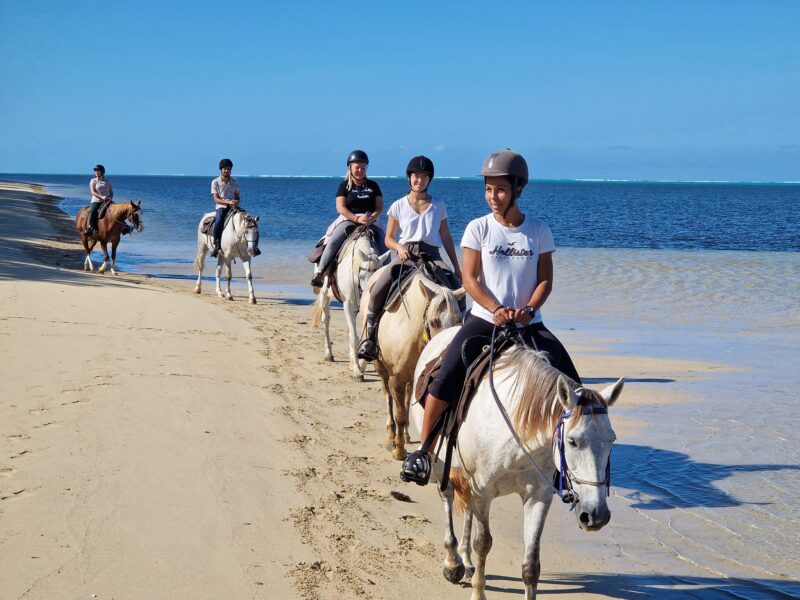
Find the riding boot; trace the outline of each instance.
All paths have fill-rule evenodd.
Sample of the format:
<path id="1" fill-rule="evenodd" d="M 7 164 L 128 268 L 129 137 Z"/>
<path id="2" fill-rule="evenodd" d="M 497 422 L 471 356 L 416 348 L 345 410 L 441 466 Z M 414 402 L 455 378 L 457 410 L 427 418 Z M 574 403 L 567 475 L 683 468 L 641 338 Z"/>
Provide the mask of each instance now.
<path id="1" fill-rule="evenodd" d="M 211 257 L 216 258 L 218 255 L 220 251 L 221 241 L 220 239 L 215 239 L 214 242 L 214 246 L 210 255 Z"/>
<path id="2" fill-rule="evenodd" d="M 375 338 L 377 329 L 377 320 L 376 315 L 372 313 L 368 313 L 366 319 L 365 336 L 358 349 L 357 358 L 370 362 L 376 360 L 378 356 L 378 350 Z"/>

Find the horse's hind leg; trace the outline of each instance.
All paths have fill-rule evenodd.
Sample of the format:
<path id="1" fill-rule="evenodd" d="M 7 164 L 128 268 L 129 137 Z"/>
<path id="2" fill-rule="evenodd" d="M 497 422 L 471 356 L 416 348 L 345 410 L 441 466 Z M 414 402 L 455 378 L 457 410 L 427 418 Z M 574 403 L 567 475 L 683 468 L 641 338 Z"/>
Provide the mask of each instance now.
<path id="1" fill-rule="evenodd" d="M 381 380 L 381 384 L 385 398 L 387 410 L 386 433 L 386 449 L 390 451 L 394 449 L 395 442 L 396 428 L 394 417 L 394 409 L 393 402 L 394 402 L 389 384 L 389 374 L 380 359 L 374 361 L 374 367 Z"/>
<path id="2" fill-rule="evenodd" d="M 94 266 L 91 260 L 91 252 L 93 247 L 94 246 L 90 247 L 88 238 L 84 235 L 81 235 L 81 241 L 85 251 L 86 256 L 84 263 L 84 271 L 94 272 Z"/>
<path id="3" fill-rule="evenodd" d="M 320 296 L 318 300 L 321 306 L 321 321 L 323 325 L 323 329 L 325 341 L 325 351 L 324 360 L 330 362 L 334 362 L 334 357 L 332 351 L 332 344 L 330 334 L 330 299 L 327 295 L 327 291 L 323 290 L 319 292 Z"/>
<path id="4" fill-rule="evenodd" d="M 225 262 L 226 272 L 226 280 L 227 278 L 226 287 L 225 298 L 230 301 L 234 299 L 231 291 L 232 269 L 230 261 L 226 260 Z"/>
<path id="5" fill-rule="evenodd" d="M 452 482 L 450 482 L 444 492 L 440 491 L 440 497 L 442 501 L 445 515 L 445 528 L 444 547 L 446 554 L 443 569 L 443 576 L 450 582 L 456 584 L 462 580 L 465 574 L 465 568 L 461 558 L 457 550 L 458 541 L 455 535 L 453 520 L 453 509 L 454 491 Z"/>
<path id="6" fill-rule="evenodd" d="M 249 258 L 242 261 L 248 287 L 249 303 L 252 304 L 257 304 L 256 300 L 253 287 L 252 280 L 252 276 L 250 260 Z"/>
<path id="7" fill-rule="evenodd" d="M 116 241 L 112 241 L 111 260 L 111 271 L 112 275 L 116 276 L 117 274 L 115 266 L 116 255 L 116 251 L 119 241 L 119 237 Z"/>
<path id="8" fill-rule="evenodd" d="M 396 428 L 393 456 L 396 460 L 402 460 L 407 454 L 405 446 L 407 440 L 409 419 L 408 415 L 411 396 L 411 383 L 400 381 L 398 377 L 391 377 L 390 382 L 392 395 L 395 401 L 394 406 L 394 420 Z"/>
<path id="9" fill-rule="evenodd" d="M 525 600 L 536 599 L 537 587 L 541 569 L 540 564 L 540 543 L 546 517 L 549 509 L 551 497 L 544 501 L 538 497 L 531 494 L 523 497 L 524 535 L 524 553 L 522 569 L 522 579 L 525 586 Z"/>
<path id="10" fill-rule="evenodd" d="M 222 264 L 224 260 L 222 256 L 218 256 L 216 268 L 215 272 L 216 280 L 216 293 L 218 297 L 223 298 L 224 296 L 221 288 L 221 284 L 220 280 L 223 266 Z"/>
<path id="11" fill-rule="evenodd" d="M 198 250 L 195 259 L 195 268 L 198 274 L 197 282 L 193 292 L 200 294 L 202 289 L 202 275 L 204 268 L 204 264 L 207 251 L 207 246 L 203 243 L 198 243 Z"/>

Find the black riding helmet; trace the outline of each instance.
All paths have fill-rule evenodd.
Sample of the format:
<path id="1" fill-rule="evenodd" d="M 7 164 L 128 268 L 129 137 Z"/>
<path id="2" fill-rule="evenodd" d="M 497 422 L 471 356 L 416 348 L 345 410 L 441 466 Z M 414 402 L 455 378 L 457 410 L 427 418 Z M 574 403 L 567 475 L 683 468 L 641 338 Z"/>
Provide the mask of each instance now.
<path id="1" fill-rule="evenodd" d="M 233 168 L 233 163 L 229 158 L 225 158 L 219 161 L 219 169 L 221 170 L 224 168 Z"/>
<path id="2" fill-rule="evenodd" d="M 94 168 L 93 170 L 96 171 L 100 171 L 101 174 L 104 175 L 106 171 L 104 166 L 101 164 L 97 164 Z"/>
<path id="3" fill-rule="evenodd" d="M 414 157 L 410 160 L 406 169 L 406 174 L 408 178 L 413 172 L 428 174 L 432 181 L 434 177 L 434 165 L 431 159 L 430 159 L 425 156 L 421 155 Z"/>
<path id="4" fill-rule="evenodd" d="M 347 161 L 347 166 L 354 162 L 361 162 L 369 164 L 369 159 L 367 153 L 362 150 L 353 150 L 349 155 Z"/>

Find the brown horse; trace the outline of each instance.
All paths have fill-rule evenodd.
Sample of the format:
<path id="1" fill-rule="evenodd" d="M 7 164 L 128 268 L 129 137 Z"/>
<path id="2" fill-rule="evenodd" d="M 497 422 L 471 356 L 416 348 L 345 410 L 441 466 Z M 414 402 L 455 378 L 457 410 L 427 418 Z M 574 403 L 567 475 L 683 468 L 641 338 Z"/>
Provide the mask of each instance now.
<path id="1" fill-rule="evenodd" d="M 109 259 L 107 245 L 111 243 L 111 273 L 116 275 L 115 264 L 116 252 L 123 230 L 127 225 L 126 220 L 130 219 L 130 225 L 137 231 L 143 231 L 143 225 L 141 217 L 141 201 L 125 203 L 111 203 L 102 218 L 98 219 L 98 229 L 90 236 L 85 235 L 89 210 L 88 206 L 82 208 L 76 216 L 76 226 L 86 253 L 86 258 L 84 264 L 84 270 L 93 272 L 94 268 L 90 256 L 95 245 L 99 242 L 105 259 L 97 272 L 104 273 Z"/>

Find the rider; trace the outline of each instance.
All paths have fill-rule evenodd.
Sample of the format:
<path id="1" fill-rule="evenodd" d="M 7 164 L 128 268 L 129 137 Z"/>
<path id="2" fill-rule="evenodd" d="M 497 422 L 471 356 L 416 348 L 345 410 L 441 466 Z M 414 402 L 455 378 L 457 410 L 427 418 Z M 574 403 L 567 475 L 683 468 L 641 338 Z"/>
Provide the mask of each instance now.
<path id="1" fill-rule="evenodd" d="M 88 236 L 94 235 L 98 229 L 98 225 L 99 209 L 107 202 L 111 202 L 113 198 L 113 190 L 110 181 L 105 179 L 105 167 L 101 164 L 97 164 L 94 168 L 95 177 L 90 182 L 91 203 L 87 223 L 87 227 L 84 233 Z"/>
<path id="2" fill-rule="evenodd" d="M 225 158 L 219 161 L 220 176 L 212 181 L 211 186 L 211 193 L 216 205 L 216 213 L 213 231 L 214 247 L 211 253 L 211 257 L 217 257 L 220 250 L 221 240 L 226 218 L 231 208 L 238 208 L 240 197 L 240 191 L 238 181 L 230 175 L 233 167 L 233 163 L 229 158 Z"/>
<path id="3" fill-rule="evenodd" d="M 458 400 L 466 375 L 466 366 L 462 358 L 463 341 L 475 336 L 491 337 L 494 327 L 515 323 L 529 344 L 548 353 L 553 366 L 579 383 L 580 378 L 566 350 L 560 342 L 543 324 L 540 309 L 552 291 L 554 242 L 549 226 L 539 219 L 528 217 L 521 211 L 518 200 L 528 180 L 528 165 L 521 155 L 510 150 L 492 152 L 484 161 L 481 173 L 485 181 L 485 198 L 492 213 L 468 223 L 461 242 L 464 286 L 473 300 L 471 313 L 448 347 L 439 372 L 432 383 L 426 399 L 421 436 L 423 446 L 407 456 L 402 466 L 401 479 L 424 485 L 428 482 L 431 470 L 428 438 L 448 404 Z M 480 353 L 481 344 L 469 344 L 464 348 L 469 354 Z M 464 357 L 470 364 L 477 356 Z"/>
<path id="4" fill-rule="evenodd" d="M 386 247 L 397 252 L 388 269 L 383 269 L 371 288 L 364 338 L 358 350 L 357 358 L 372 361 L 377 358 L 376 332 L 377 324 L 393 281 L 399 278 L 403 269 L 413 269 L 424 260 L 434 264 L 436 269 L 448 280 L 449 286 L 453 289 L 460 287 L 461 274 L 457 256 L 448 226 L 446 206 L 442 200 L 432 198 L 428 193 L 428 187 L 434 176 L 434 163 L 426 156 L 416 156 L 409 161 L 406 172 L 410 187 L 408 194 L 393 203 L 388 212 L 388 223 L 385 239 Z M 445 249 L 454 267 L 454 274 L 442 261 L 438 250 L 442 245 Z M 399 227 L 400 233 L 399 242 L 396 238 Z"/>
<path id="5" fill-rule="evenodd" d="M 333 263 L 338 252 L 346 239 L 358 225 L 369 225 L 372 231 L 380 253 L 384 253 L 386 249 L 384 245 L 384 233 L 376 223 L 383 209 L 383 199 L 381 190 L 377 182 L 366 178 L 367 167 L 369 163 L 368 155 L 363 150 L 353 150 L 347 158 L 347 172 L 343 180 L 339 185 L 336 196 L 336 209 L 340 216 L 328 227 L 326 244 L 311 282 L 311 287 L 322 287 L 325 277 Z"/>

